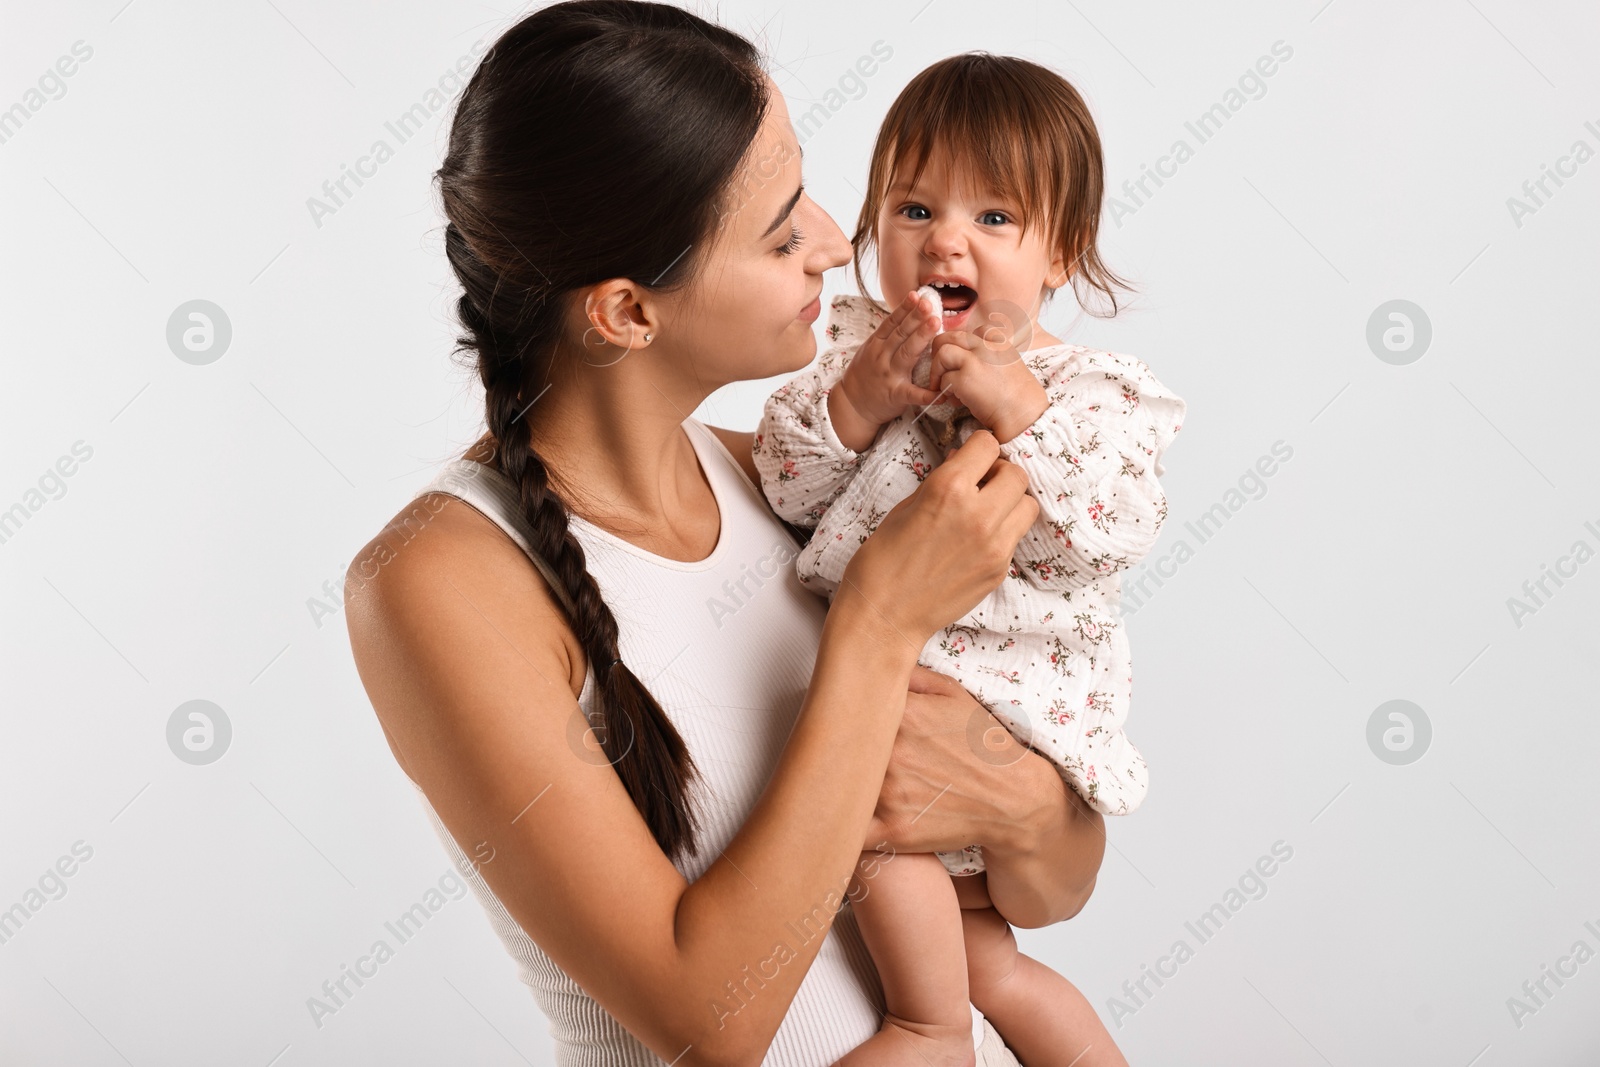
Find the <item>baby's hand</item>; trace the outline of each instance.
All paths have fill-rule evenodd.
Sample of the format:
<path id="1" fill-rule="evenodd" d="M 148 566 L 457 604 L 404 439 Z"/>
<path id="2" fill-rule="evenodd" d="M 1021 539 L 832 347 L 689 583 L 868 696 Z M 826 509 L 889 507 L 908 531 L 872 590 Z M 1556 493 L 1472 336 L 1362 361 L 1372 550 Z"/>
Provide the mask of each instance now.
<path id="1" fill-rule="evenodd" d="M 913 383 L 910 370 L 939 330 L 939 324 L 928 305 L 913 291 L 860 347 L 837 384 L 830 390 L 830 417 L 841 442 L 857 452 L 866 449 L 884 424 L 900 416 L 910 404 L 927 405 L 938 395 Z"/>
<path id="2" fill-rule="evenodd" d="M 930 383 L 935 395 L 955 396 L 1002 443 L 1008 442 L 1030 426 L 1050 406 L 1047 392 L 1001 329 L 991 327 L 973 332 L 960 331 L 942 334 L 934 339 Z"/>

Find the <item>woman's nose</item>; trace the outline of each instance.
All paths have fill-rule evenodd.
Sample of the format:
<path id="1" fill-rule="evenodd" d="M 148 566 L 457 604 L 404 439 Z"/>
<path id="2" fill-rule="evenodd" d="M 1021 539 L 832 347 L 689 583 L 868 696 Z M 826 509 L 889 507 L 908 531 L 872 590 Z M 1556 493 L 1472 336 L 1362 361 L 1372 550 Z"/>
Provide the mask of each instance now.
<path id="1" fill-rule="evenodd" d="M 828 213 L 819 205 L 813 204 L 814 218 L 805 224 L 818 230 L 818 239 L 812 246 L 813 251 L 807 266 L 813 273 L 821 273 L 827 269 L 844 265 L 853 259 L 853 249 L 848 238 Z"/>

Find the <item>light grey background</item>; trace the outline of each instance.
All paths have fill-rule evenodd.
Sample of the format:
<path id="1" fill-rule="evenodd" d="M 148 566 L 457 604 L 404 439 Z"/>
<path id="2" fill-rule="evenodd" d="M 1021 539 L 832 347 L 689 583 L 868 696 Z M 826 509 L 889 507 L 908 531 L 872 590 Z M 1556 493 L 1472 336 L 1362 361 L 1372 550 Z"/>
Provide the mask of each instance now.
<path id="1" fill-rule="evenodd" d="M 1588 961 L 1517 1021 L 1507 1001 L 1581 941 L 1600 951 L 1596 681 L 1600 562 L 1589 561 L 1519 621 L 1507 603 L 1580 541 L 1600 550 L 1600 480 L 1593 474 L 1599 161 L 1590 159 L 1519 223 L 1507 203 L 1581 141 L 1600 149 L 1599 14 L 1580 0 L 1185 4 L 740 1 L 696 9 L 763 41 L 796 117 L 826 96 L 879 39 L 894 55 L 805 139 L 807 188 L 848 231 L 858 210 L 872 134 L 896 91 L 928 62 L 969 47 L 1025 55 L 1065 73 L 1093 107 L 1114 193 L 1184 138 L 1195 155 L 1130 215 L 1105 219 L 1103 253 L 1143 291 L 1127 313 L 1103 322 L 1058 301 L 1046 324 L 1072 341 L 1139 355 L 1190 405 L 1186 426 L 1166 458 L 1170 522 L 1152 559 L 1192 549 L 1129 621 L 1137 670 L 1130 731 L 1151 764 L 1152 792 L 1137 816 L 1116 820 L 1094 900 L 1076 919 L 1019 940 L 1085 990 L 1134 1064 L 1575 1064 L 1600 1058 L 1600 959 Z M 1 909 L 18 903 L 77 841 L 93 853 L 0 949 L 0 1061 L 19 1064 L 549 1063 L 546 1025 L 471 898 L 451 901 L 320 1029 L 305 1003 L 448 870 L 445 858 L 385 746 L 353 667 L 342 616 L 310 607 L 386 517 L 480 432 L 476 381 L 449 357 L 454 295 L 429 179 L 448 127 L 448 107 L 403 146 L 384 128 L 512 13 L 483 3 L 109 2 L 7 6 L 0 46 L 0 109 L 19 103 L 79 40 L 93 53 L 0 144 L 5 322 L 0 509 L 26 509 L 0 548 L 3 689 Z M 207 366 L 180 361 L 166 343 L 168 317 L 197 298 L 222 307 L 233 328 L 229 349 Z M 1368 316 L 1395 298 L 1421 306 L 1434 332 L 1422 359 L 1392 366 L 1367 346 Z M 1424 709 L 1433 737 L 1421 760 L 1393 766 L 1368 749 L 1368 718 L 1395 698 Z M 168 749 L 168 719 L 191 699 L 223 708 L 233 735 L 221 760 L 192 766 Z M 1293 53 L 1204 145 L 1187 128 L 1281 40 Z M 1293 853 L 1204 945 L 1187 929 L 1280 840 Z M 306 202 L 381 137 L 397 150 L 337 213 L 314 221 Z M 724 389 L 695 414 L 717 425 L 751 429 L 773 380 Z M 1194 955 L 1137 1003 L 1123 990 L 1183 939 Z M 27 496 L 78 441 L 93 452 L 52 495 Z M 1280 440 L 1293 455 L 1257 484 L 1246 473 Z M 1185 527 L 1219 504 L 1223 527 L 1203 543 Z"/>

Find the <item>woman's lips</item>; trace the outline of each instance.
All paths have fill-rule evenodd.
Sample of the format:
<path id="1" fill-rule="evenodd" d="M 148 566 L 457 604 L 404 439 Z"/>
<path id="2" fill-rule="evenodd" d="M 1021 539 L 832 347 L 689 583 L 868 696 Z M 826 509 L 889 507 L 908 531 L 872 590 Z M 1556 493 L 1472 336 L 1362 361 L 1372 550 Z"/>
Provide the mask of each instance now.
<path id="1" fill-rule="evenodd" d="M 798 316 L 799 320 L 806 322 L 811 322 L 818 318 L 821 310 L 820 294 L 801 310 Z"/>

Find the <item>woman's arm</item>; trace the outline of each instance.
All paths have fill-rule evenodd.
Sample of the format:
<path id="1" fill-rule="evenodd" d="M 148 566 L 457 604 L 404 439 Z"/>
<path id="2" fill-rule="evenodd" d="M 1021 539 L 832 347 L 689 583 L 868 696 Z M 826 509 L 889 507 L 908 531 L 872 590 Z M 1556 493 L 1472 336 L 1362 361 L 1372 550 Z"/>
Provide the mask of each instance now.
<path id="1" fill-rule="evenodd" d="M 1070 918 L 1080 911 L 1093 891 L 1106 843 L 1103 817 L 1067 788 L 1051 762 L 1021 744 L 955 680 L 919 665 L 912 673 L 912 685 L 865 848 L 886 840 L 895 851 L 953 850 L 975 841 L 983 845 L 989 895 L 996 908 L 1016 927 L 1037 928 Z"/>
<path id="2" fill-rule="evenodd" d="M 583 655 L 549 589 L 524 554 L 493 524 L 466 505 L 438 508 L 419 533 L 404 513 L 352 563 L 346 586 L 346 613 L 356 665 L 392 750 L 459 844 L 496 856 L 480 873 L 520 927 L 575 981 L 656 1055 L 685 1067 L 752 1067 L 762 1060 L 819 948 L 850 883 L 904 708 L 915 656 L 933 632 L 980 601 L 1005 576 L 1017 538 L 1038 513 L 1020 469 L 1002 460 L 992 434 L 966 444 L 884 519 L 873 542 L 855 555 L 824 623 L 811 682 L 766 789 L 731 842 L 691 885 L 662 852 L 614 771 L 587 742 L 590 727 L 575 699 L 586 673 Z M 972 549 L 952 561 L 940 547 L 953 540 Z M 917 581 L 937 567 L 945 582 Z"/>
<path id="3" fill-rule="evenodd" d="M 480 872 L 519 925 L 577 982 L 659 1057 L 684 1067 L 748 1067 L 760 1061 L 824 938 L 794 939 L 790 927 L 826 930 L 843 900 L 898 724 L 915 652 L 881 617 L 850 607 L 825 622 L 811 686 L 769 785 L 735 838 L 699 879 L 690 885 L 661 851 L 611 767 L 583 743 L 587 726 L 573 694 L 584 670 L 580 651 L 550 593 L 520 550 L 470 508 L 448 505 L 415 540 L 391 527 L 351 567 L 347 612 L 355 662 L 398 761 L 422 789 L 457 842 L 476 849 L 487 842 L 496 858 Z M 727 984 L 750 991 L 730 997 Z"/>
<path id="4" fill-rule="evenodd" d="M 1007 732 L 1006 737 L 1021 755 L 1003 784 L 997 786 L 1000 802 L 1020 805 L 1012 823 L 1018 830 L 1009 840 L 1003 837 L 983 846 L 988 890 L 992 903 L 1014 927 L 1037 928 L 1072 918 L 1084 907 L 1093 891 L 1105 849 L 1104 817 L 1064 784 L 1057 770 L 1037 752 L 1026 750 Z"/>

